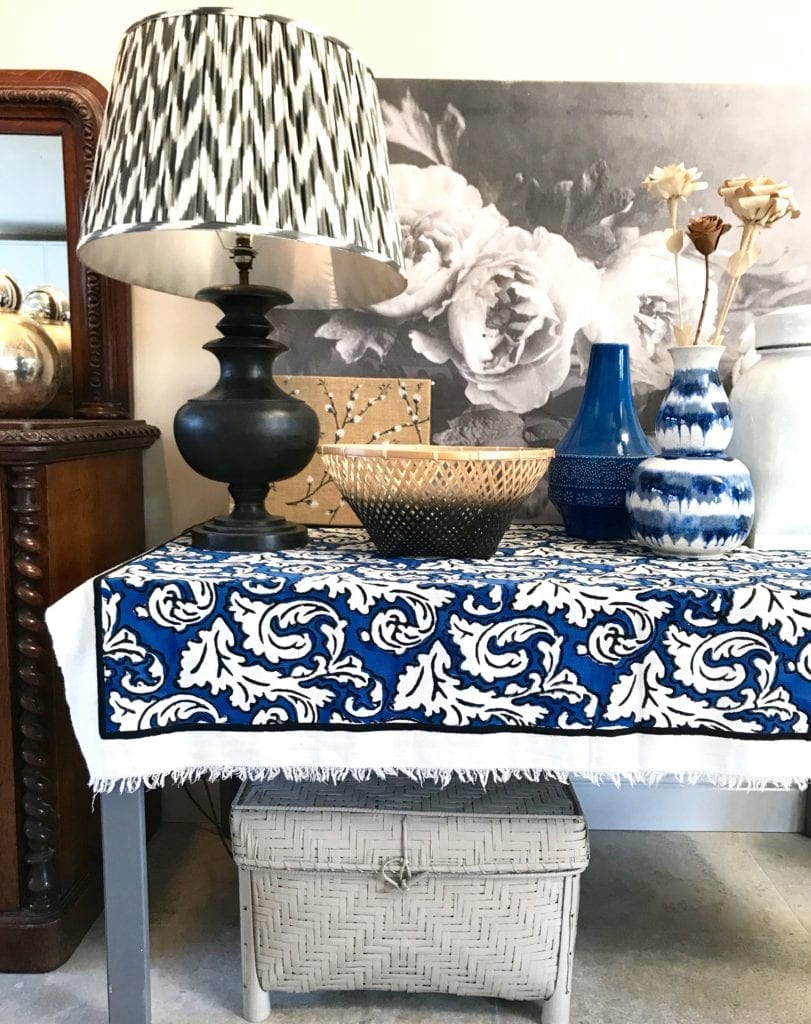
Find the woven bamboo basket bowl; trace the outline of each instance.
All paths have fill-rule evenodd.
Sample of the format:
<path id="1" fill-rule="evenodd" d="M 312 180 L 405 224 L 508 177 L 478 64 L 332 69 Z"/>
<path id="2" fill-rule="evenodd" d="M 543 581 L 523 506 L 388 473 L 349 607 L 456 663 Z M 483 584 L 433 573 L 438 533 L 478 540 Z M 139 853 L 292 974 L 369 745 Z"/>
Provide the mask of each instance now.
<path id="1" fill-rule="evenodd" d="M 520 502 L 534 491 L 555 452 L 550 449 L 380 444 L 325 444 L 318 448 L 329 474 L 368 532 L 379 553 L 389 557 L 492 558 Z"/>

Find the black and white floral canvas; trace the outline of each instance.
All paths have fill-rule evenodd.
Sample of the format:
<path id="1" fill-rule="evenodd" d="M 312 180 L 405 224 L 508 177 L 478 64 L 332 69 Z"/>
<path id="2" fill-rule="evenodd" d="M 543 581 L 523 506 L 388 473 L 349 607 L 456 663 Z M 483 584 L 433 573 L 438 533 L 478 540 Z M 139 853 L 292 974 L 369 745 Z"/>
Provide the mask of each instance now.
<path id="1" fill-rule="evenodd" d="M 433 381 L 432 440 L 445 443 L 553 445 L 562 437 L 579 405 L 591 346 L 603 339 L 630 344 L 635 398 L 644 426 L 649 430 L 672 369 L 669 352 L 677 303 L 672 258 L 663 244 L 666 210 L 639 185 L 655 165 L 682 161 L 699 167 L 711 187 L 693 196 L 681 215 L 724 212 L 716 188 L 723 178 L 737 174 L 768 174 L 794 185 L 800 205 L 811 192 L 811 166 L 804 141 L 811 136 L 811 92 L 793 87 L 383 80 L 379 83 L 406 259 L 408 291 L 373 310 L 277 313 L 278 336 L 291 347 L 281 366 L 287 373 L 395 377 L 430 377 Z M 810 302 L 811 216 L 762 233 L 762 257 L 741 282 L 728 323 L 722 371 L 730 384 L 752 359 L 755 317 L 777 306 Z M 703 263 L 685 250 L 680 271 L 685 321 L 696 322 L 703 292 Z M 540 491 L 525 516 L 539 521 L 555 518 Z M 718 306 L 718 287 L 712 284 L 708 319 Z M 737 245 L 738 227 L 726 237 L 728 255 Z M 725 262 L 723 245 L 717 256 L 716 282 Z"/>

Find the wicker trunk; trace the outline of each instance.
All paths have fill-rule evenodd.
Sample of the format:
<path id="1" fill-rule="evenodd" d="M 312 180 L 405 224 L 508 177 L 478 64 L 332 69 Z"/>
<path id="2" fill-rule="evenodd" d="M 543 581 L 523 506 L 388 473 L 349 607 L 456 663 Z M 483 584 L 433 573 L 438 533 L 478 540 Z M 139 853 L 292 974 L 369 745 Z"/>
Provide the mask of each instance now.
<path id="1" fill-rule="evenodd" d="M 544 1024 L 564 1024 L 568 1019 L 580 876 L 588 861 L 587 827 L 572 788 L 555 782 L 518 781 L 487 787 L 457 782 L 446 787 L 389 779 L 337 784 L 276 782 L 244 784 L 231 812 L 234 855 L 239 867 L 243 948 L 244 1009 L 247 1020 L 262 1021 L 269 1012 L 268 990 L 292 991 L 374 989 L 545 1000 Z"/>

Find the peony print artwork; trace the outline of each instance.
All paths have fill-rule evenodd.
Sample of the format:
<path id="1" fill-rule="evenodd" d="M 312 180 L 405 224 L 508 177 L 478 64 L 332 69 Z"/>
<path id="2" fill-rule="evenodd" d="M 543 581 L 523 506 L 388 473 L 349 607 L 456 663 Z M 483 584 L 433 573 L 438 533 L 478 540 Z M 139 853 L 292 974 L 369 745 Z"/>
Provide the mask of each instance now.
<path id="1" fill-rule="evenodd" d="M 554 446 L 567 430 L 581 400 L 591 345 L 618 340 L 630 345 L 635 400 L 643 424 L 649 431 L 673 368 L 669 353 L 677 304 L 672 258 L 663 244 L 661 209 L 640 185 L 651 166 L 686 159 L 698 165 L 711 187 L 691 198 L 690 215 L 720 213 L 724 207 L 716 188 L 733 167 L 744 173 L 766 173 L 795 184 L 800 206 L 811 196 L 811 173 L 796 140 L 811 132 L 811 93 L 801 87 L 380 80 L 379 85 L 409 286 L 399 297 L 365 310 L 274 312 L 277 334 L 291 349 L 279 363 L 284 373 L 432 379 L 432 440 L 439 443 Z M 755 360 L 753 327 L 756 317 L 778 306 L 811 302 L 811 219 L 801 217 L 790 233 L 764 237 L 762 258 L 743 279 L 727 323 L 722 373 L 728 386 Z M 684 320 L 696 321 L 703 294 L 704 277 L 701 257 L 685 253 L 680 265 Z M 559 522 L 543 481 L 519 518 L 537 522 Z M 706 315 L 714 319 L 718 304 L 717 284 L 713 282 Z M 737 240 L 730 232 L 718 250 L 733 252 Z"/>

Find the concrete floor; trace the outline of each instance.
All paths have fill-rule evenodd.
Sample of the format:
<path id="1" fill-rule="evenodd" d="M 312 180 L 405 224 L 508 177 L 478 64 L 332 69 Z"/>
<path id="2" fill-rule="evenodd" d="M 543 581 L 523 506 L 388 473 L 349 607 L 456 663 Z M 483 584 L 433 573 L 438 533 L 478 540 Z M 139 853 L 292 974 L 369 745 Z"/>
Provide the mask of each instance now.
<path id="1" fill-rule="evenodd" d="M 811 839 L 789 834 L 592 832 L 592 862 L 584 877 L 576 961 L 572 1024 L 811 1024 Z M 234 869 L 216 838 L 199 826 L 165 825 L 150 846 L 154 1024 L 233 1024 L 241 1019 L 238 914 Z M 449 997 L 354 993 L 274 997 L 274 1020 L 280 1024 L 512 1024 L 541 1020 L 534 1005 Z M 67 965 L 48 975 L 0 975 L 0 1024 L 103 1024 L 106 1020 L 103 930 L 98 921 Z"/>

